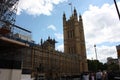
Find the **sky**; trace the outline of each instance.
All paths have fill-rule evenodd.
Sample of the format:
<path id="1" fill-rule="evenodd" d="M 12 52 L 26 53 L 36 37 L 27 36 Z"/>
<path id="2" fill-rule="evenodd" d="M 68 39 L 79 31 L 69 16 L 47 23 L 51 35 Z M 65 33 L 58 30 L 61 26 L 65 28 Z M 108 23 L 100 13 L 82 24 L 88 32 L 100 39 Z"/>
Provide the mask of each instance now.
<path id="1" fill-rule="evenodd" d="M 63 34 L 63 23 L 62 19 L 64 11 L 68 20 L 71 15 L 71 6 L 67 4 L 72 3 L 72 11 L 75 7 L 76 9 L 78 14 L 81 15 L 82 15 L 84 30 L 86 46 L 87 59 L 96 59 L 95 50 L 94 45 L 96 45 L 96 49 L 98 58 L 99 61 L 103 62 L 103 63 L 107 61 L 107 57 L 110 57 L 117 58 L 117 55 L 116 46 L 120 44 L 120 23 L 116 10 L 113 0 L 20 0 L 18 6 L 17 14 L 16 18 L 16 22 L 15 24 L 31 31 L 32 31 L 32 39 L 38 44 L 40 43 L 41 37 L 44 41 L 45 40 L 48 38 L 49 35 L 52 39 L 54 39 L 59 43 L 56 43 L 56 50 L 63 51 L 64 51 Z M 118 8 L 120 8 L 120 0 L 116 0 L 117 2 Z"/>

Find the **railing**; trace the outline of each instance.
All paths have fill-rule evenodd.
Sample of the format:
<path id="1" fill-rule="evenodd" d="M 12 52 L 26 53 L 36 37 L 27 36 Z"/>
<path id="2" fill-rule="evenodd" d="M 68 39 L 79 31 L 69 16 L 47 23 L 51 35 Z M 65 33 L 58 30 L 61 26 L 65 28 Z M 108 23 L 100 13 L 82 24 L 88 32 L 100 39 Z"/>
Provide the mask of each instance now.
<path id="1" fill-rule="evenodd" d="M 31 45 L 35 45 L 35 44 L 31 37 L 31 31 L 28 30 L 13 24 L 8 23 L 3 21 L 0 21 L 0 35 L 11 39 L 19 41 L 25 43 L 27 43 Z"/>

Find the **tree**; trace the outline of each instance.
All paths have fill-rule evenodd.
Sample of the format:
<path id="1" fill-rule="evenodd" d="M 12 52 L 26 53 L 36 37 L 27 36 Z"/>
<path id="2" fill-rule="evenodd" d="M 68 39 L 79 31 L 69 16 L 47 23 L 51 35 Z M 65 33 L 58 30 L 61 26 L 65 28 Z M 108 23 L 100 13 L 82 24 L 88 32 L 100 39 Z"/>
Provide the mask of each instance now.
<path id="1" fill-rule="evenodd" d="M 108 70 L 116 71 L 119 70 L 119 65 L 115 63 L 112 63 L 107 65 L 108 66 Z"/>
<path id="2" fill-rule="evenodd" d="M 115 64 L 114 62 L 109 64 L 105 63 L 104 64 L 100 62 L 97 60 L 87 60 L 88 62 L 88 70 L 90 71 L 94 71 L 95 72 L 99 70 L 110 70 L 115 71 L 119 70 L 119 66 L 116 62 Z"/>
<path id="3" fill-rule="evenodd" d="M 94 71 L 95 72 L 99 70 L 106 70 L 107 68 L 105 67 L 107 66 L 102 63 L 98 61 L 100 60 L 87 60 L 88 62 L 88 70 L 90 71 Z"/>

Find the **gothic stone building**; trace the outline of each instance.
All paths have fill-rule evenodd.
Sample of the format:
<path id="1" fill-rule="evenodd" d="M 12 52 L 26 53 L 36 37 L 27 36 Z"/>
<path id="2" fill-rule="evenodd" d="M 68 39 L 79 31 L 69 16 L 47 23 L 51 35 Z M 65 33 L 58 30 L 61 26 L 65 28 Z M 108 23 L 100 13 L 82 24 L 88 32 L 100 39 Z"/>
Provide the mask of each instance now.
<path id="1" fill-rule="evenodd" d="M 31 74 L 31 77 L 35 77 L 40 75 L 44 75 L 47 78 L 52 78 L 52 79 L 61 77 L 66 76 L 81 75 L 79 74 L 85 71 L 88 71 L 86 55 L 86 51 L 84 34 L 82 18 L 80 14 L 79 19 L 77 13 L 75 8 L 73 12 L 73 13 L 69 19 L 67 21 L 65 13 L 63 15 L 63 23 L 64 41 L 64 52 L 62 52 L 55 50 L 55 43 L 56 43 L 55 39 L 51 39 L 50 37 L 45 41 L 44 42 L 41 38 L 41 42 L 40 44 L 36 44 L 30 41 L 32 40 L 30 38 L 29 41 L 24 40 L 27 39 L 24 35 L 23 38 L 19 37 L 19 34 L 17 33 L 12 35 L 8 35 L 7 33 L 7 37 L 2 34 L 0 36 L 0 53 L 3 53 L 1 54 L 0 55 L 0 64 L 3 64 L 1 65 L 0 66 L 1 70 L 3 70 L 6 68 L 10 68 L 11 70 L 16 69 L 22 70 L 22 74 Z M 3 45 L 3 39 L 7 40 L 9 42 L 13 42 L 7 44 L 7 42 L 6 41 Z M 16 27 L 25 31 L 29 32 L 31 32 L 26 30 L 16 26 Z M 5 46 L 4 44 L 8 45 L 12 45 L 9 47 L 10 46 Z M 21 72 L 20 70 L 19 74 Z M 3 67 L 4 69 L 2 69 Z M 19 46 L 20 45 L 22 46 Z"/>
<path id="2" fill-rule="evenodd" d="M 16 25 L 11 22 L 13 19 L 13 23 L 15 21 L 13 17 L 11 11 L 9 16 L 9 10 L 7 11 L 7 7 L 4 11 L 8 13 L 7 19 L 4 15 L 5 20 L 3 20 L 3 16 L 0 16 L 0 79 L 5 80 L 20 80 L 21 74 L 31 74 L 32 77 L 37 77 L 35 76 L 43 75 L 47 78 L 54 78 L 52 79 L 59 77 L 66 76 L 81 75 L 79 74 L 85 71 L 88 71 L 87 64 L 86 53 L 85 42 L 83 24 L 81 15 L 80 15 L 78 20 L 78 17 L 76 9 L 74 9 L 73 13 L 69 19 L 67 21 L 66 16 L 66 15 L 64 12 L 63 17 L 63 22 L 64 42 L 64 52 L 62 52 L 55 50 L 55 45 L 56 41 L 55 40 L 50 38 L 50 37 L 45 41 L 41 40 L 41 44 L 35 44 L 32 40 L 29 34 L 32 32 Z M 4 8 L 3 3 L 5 1 L 6 3 L 6 0 L 1 0 L 0 3 Z M 10 3 L 12 8 L 13 4 L 11 2 Z M 2 8 L 1 7 L 1 11 L 4 12 Z"/>
<path id="3" fill-rule="evenodd" d="M 23 73 L 25 70 L 25 73 L 28 69 L 31 70 L 32 76 L 35 76 L 42 73 L 43 75 L 44 73 L 47 78 L 51 77 L 54 78 L 64 76 L 81 75 L 79 74 L 85 71 L 88 71 L 86 55 L 85 41 L 84 36 L 83 24 L 81 14 L 79 17 L 79 21 L 76 10 L 75 8 L 74 11 L 71 17 L 67 21 L 65 13 L 63 15 L 63 22 L 64 40 L 64 53 L 60 52 L 55 50 L 55 44 L 56 42 L 53 38 L 52 40 L 49 36 L 48 39 L 45 41 L 41 40 L 41 44 L 39 45 L 33 46 L 24 50 L 23 49 L 23 53 L 25 52 L 23 63 Z"/>

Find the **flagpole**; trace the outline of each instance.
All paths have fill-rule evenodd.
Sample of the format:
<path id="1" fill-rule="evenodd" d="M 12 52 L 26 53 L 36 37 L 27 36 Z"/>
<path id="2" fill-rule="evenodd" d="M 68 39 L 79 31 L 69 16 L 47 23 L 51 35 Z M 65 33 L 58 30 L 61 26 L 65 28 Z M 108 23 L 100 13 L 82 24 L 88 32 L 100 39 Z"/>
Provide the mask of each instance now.
<path id="1" fill-rule="evenodd" d="M 120 21 L 120 15 L 119 10 L 117 5 L 116 0 L 114 0 L 114 2 L 117 12 L 119 19 Z"/>
<path id="2" fill-rule="evenodd" d="M 72 3 L 69 3 L 69 4 L 71 7 L 71 15 L 72 13 Z"/>

